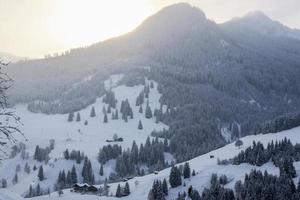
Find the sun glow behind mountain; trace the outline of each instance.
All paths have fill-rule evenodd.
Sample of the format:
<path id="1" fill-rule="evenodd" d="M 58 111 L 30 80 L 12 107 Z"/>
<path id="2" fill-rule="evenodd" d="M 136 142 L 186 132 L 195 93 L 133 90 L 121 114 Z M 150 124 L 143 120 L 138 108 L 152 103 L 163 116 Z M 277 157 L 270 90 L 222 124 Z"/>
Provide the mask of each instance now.
<path id="1" fill-rule="evenodd" d="M 43 55 L 56 52 L 61 52 L 68 49 L 84 46 L 123 34 L 133 29 L 137 26 L 148 16 L 157 11 L 147 2 L 150 0 L 69 0 L 45 0 L 41 1 L 37 0 L 20 1 L 14 0 L 9 1 L 5 0 L 0 0 L 0 17 L 1 21 L 0 34 L 0 42 L 2 47 L 2 51 L 10 52 L 21 55 L 36 57 L 43 57 Z"/>
<path id="2" fill-rule="evenodd" d="M 222 0 L 28 0 L 24 1 L 16 0 L 0 0 L 0 20 L 1 24 L 0 29 L 0 51 L 6 52 L 20 56 L 41 57 L 46 54 L 57 52 L 62 52 L 71 48 L 81 47 L 129 32 L 139 25 L 145 19 L 165 6 L 180 2 L 187 2 L 194 6 L 198 7 L 204 11 L 208 18 L 220 23 L 228 20 L 236 16 L 242 16 L 250 11 L 257 10 L 261 10 L 274 19 L 284 22 L 284 24 L 299 28 L 299 0 L 289 0 L 285 1 L 277 0 L 253 0 L 249 1 L 231 0 L 224 1 Z"/>
<path id="3" fill-rule="evenodd" d="M 60 0 L 59 5 L 55 9 L 55 15 L 49 17 L 48 24 L 49 31 L 58 39 L 61 39 L 65 47 L 76 46 L 81 46 L 93 43 L 118 35 L 125 33 L 132 29 L 142 22 L 151 12 L 151 8 L 142 0 L 131 0 L 129 4 L 128 1 L 112 0 L 70 0 Z M 61 36 L 65 36 L 62 39 Z"/>

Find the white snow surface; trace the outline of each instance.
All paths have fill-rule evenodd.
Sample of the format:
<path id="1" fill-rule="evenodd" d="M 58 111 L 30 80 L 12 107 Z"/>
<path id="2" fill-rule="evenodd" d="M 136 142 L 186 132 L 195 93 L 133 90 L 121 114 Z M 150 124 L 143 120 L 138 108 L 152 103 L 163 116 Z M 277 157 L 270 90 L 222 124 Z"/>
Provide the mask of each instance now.
<path id="1" fill-rule="evenodd" d="M 230 181 L 225 187 L 233 188 L 236 181 L 245 179 L 244 178 L 245 173 L 249 173 L 252 169 L 267 170 L 270 174 L 279 175 L 279 169 L 270 162 L 260 167 L 250 165 L 250 164 L 233 165 L 221 166 L 217 165 L 217 158 L 224 159 L 228 159 L 238 154 L 238 153 L 251 145 L 253 141 L 261 141 L 264 145 L 273 140 L 278 140 L 279 141 L 285 138 L 291 139 L 293 144 L 300 143 L 300 127 L 276 133 L 247 136 L 241 139 L 244 144 L 241 148 L 236 147 L 233 143 L 195 158 L 189 161 L 190 167 L 196 171 L 196 176 L 184 180 L 186 187 L 181 186 L 176 188 L 170 189 L 167 199 L 174 199 L 177 195 L 179 191 L 186 191 L 190 184 L 201 192 L 204 188 L 209 186 L 210 177 L 212 173 L 216 173 L 219 175 L 223 174 L 227 175 Z M 126 197 L 122 197 L 122 199 L 131 200 L 142 200 L 147 199 L 147 196 L 154 180 L 159 179 L 168 178 L 170 172 L 170 168 L 160 171 L 157 175 L 151 174 L 141 177 L 134 178 L 128 181 L 131 189 L 131 194 Z M 64 195 L 58 198 L 57 193 L 53 193 L 49 196 L 34 197 L 33 200 L 44 200 L 49 199 L 54 200 L 58 199 L 65 200 L 72 199 L 93 200 L 99 199 L 99 196 L 87 195 L 72 193 L 68 190 L 64 190 Z M 297 181 L 300 174 L 300 162 L 295 162 L 294 164 L 298 177 L 293 180 Z M 110 184 L 111 188 L 110 189 L 111 193 L 114 194 L 118 183 Z M 119 198 L 111 197 L 101 197 L 103 200 L 110 199 L 114 200 Z M 210 155 L 214 155 L 216 158 L 210 159 Z M 122 182 L 121 185 L 126 184 Z"/>
<path id="2" fill-rule="evenodd" d="M 70 170 L 74 163 L 77 169 L 78 177 L 81 172 L 82 164 L 77 164 L 73 161 L 63 159 L 63 153 L 68 147 L 69 151 L 78 150 L 82 151 L 90 158 L 94 172 L 96 181 L 102 180 L 109 176 L 110 172 L 114 172 L 115 160 L 111 160 L 106 163 L 104 167 L 104 176 L 100 178 L 99 171 L 100 165 L 97 160 L 99 148 L 108 144 L 115 144 L 115 142 L 107 143 L 106 139 L 111 139 L 115 133 L 125 141 L 117 143 L 124 149 L 131 147 L 133 141 L 135 140 L 137 144 L 144 143 L 153 130 L 160 131 L 169 127 L 162 123 L 155 123 L 155 118 L 150 119 L 146 119 L 144 113 L 138 113 L 139 107 L 135 106 L 136 98 L 139 94 L 144 89 L 143 85 L 128 87 L 123 85 L 117 86 L 117 82 L 121 79 L 123 75 L 115 75 L 110 78 L 110 80 L 105 82 L 115 94 L 117 101 L 117 107 L 119 111 L 119 120 L 112 120 L 111 114 L 108 114 L 108 123 L 103 123 L 104 115 L 102 111 L 104 105 L 107 109 L 107 105 L 102 102 L 102 97 L 97 99 L 95 103 L 79 111 L 81 118 L 81 122 L 76 122 L 76 112 L 73 122 L 67 122 L 68 114 L 62 114 L 48 115 L 40 113 L 33 113 L 27 110 L 27 105 L 17 105 L 15 109 L 23 124 L 22 131 L 27 138 L 19 138 L 19 140 L 25 143 L 27 147 L 26 150 L 30 156 L 29 160 L 22 160 L 19 155 L 12 159 L 4 160 L 0 165 L 0 179 L 3 178 L 7 179 L 9 190 L 20 195 L 24 195 L 28 190 L 30 183 L 34 188 L 39 182 L 37 176 L 38 170 L 32 172 L 28 175 L 23 170 L 26 162 L 28 162 L 31 168 L 35 165 L 38 167 L 43 164 L 44 174 L 47 179 L 39 183 L 41 188 L 46 189 L 49 187 L 53 190 L 53 185 L 57 180 L 58 174 L 60 170 Z M 55 147 L 50 154 L 50 160 L 47 165 L 34 160 L 33 155 L 37 144 L 43 148 L 49 146 L 49 139 L 55 139 Z M 127 98 L 134 112 L 134 119 L 128 119 L 128 123 L 121 119 L 120 107 L 121 101 Z M 149 104 L 152 110 L 160 108 L 159 100 L 161 95 L 157 90 L 157 83 L 154 81 L 154 88 L 150 89 L 149 98 Z M 19 163 L 22 169 L 18 174 L 19 181 L 16 185 L 12 185 L 11 181 L 15 174 L 15 169 Z M 91 118 L 90 113 L 92 106 L 95 107 L 97 117 Z M 141 130 L 137 129 L 139 120 L 141 120 L 144 128 Z M 84 120 L 88 120 L 88 126 L 84 125 Z M 146 98 L 143 107 L 144 112 L 146 105 Z"/>
<path id="3" fill-rule="evenodd" d="M 224 139 L 227 143 L 231 142 L 232 138 L 232 134 L 230 130 L 229 131 L 228 127 L 222 127 L 221 130 L 221 134 Z"/>

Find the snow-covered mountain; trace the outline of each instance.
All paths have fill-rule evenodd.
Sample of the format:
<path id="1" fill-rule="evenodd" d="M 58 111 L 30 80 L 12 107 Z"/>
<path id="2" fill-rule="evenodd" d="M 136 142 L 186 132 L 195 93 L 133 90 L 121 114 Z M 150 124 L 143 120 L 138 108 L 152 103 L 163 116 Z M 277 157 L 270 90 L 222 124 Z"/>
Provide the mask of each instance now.
<path id="1" fill-rule="evenodd" d="M 273 140 L 280 140 L 287 136 L 294 143 L 300 143 L 299 128 L 283 131 L 278 133 L 261 135 L 260 132 L 276 132 L 300 125 L 299 115 L 300 103 L 300 50 L 299 31 L 290 29 L 272 20 L 260 12 L 255 12 L 223 24 L 218 24 L 208 19 L 200 9 L 183 3 L 166 7 L 146 20 L 134 30 L 128 34 L 83 48 L 74 49 L 60 56 L 11 64 L 8 73 L 16 81 L 9 93 L 9 102 L 23 123 L 22 130 L 26 136 L 17 138 L 23 144 L 11 147 L 12 155 L 0 164 L 0 177 L 8 188 L 0 190 L 0 199 L 21 199 L 33 190 L 51 194 L 38 197 L 29 196 L 33 199 L 100 199 L 94 195 L 83 195 L 69 191 L 70 181 L 67 186 L 60 183 L 73 166 L 78 182 L 93 182 L 98 188 L 107 177 L 110 182 L 109 197 L 100 197 L 104 199 L 114 199 L 118 184 L 124 185 L 127 178 L 132 193 L 122 199 L 145 200 L 154 180 L 168 178 L 170 173 L 170 163 L 188 161 L 191 169 L 195 170 L 196 175 L 184 180 L 185 184 L 169 190 L 168 200 L 175 199 L 179 192 L 185 192 L 190 184 L 201 193 L 205 187 L 209 187 L 211 174 L 226 175 L 230 181 L 224 187 L 233 188 L 236 181 L 240 180 L 253 169 L 266 170 L 271 174 L 278 175 L 280 170 L 270 161 L 259 167 L 244 163 L 240 165 L 217 165 L 217 159 L 230 159 L 251 145 L 254 140 L 266 144 Z M 240 148 L 228 143 L 235 140 L 241 136 L 244 145 Z M 296 182 L 299 176 L 300 162 L 294 162 L 297 174 Z M 59 188 L 64 188 L 62 198 L 55 191 Z"/>

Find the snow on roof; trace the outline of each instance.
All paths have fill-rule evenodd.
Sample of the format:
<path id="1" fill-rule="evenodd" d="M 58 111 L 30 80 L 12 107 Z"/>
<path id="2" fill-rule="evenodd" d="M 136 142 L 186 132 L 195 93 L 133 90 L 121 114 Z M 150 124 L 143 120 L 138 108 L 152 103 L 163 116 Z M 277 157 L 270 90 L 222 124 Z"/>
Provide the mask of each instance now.
<path id="1" fill-rule="evenodd" d="M 76 185 L 80 187 L 85 187 L 83 186 L 89 187 L 90 185 L 86 183 L 77 183 L 72 186 L 75 186 Z"/>

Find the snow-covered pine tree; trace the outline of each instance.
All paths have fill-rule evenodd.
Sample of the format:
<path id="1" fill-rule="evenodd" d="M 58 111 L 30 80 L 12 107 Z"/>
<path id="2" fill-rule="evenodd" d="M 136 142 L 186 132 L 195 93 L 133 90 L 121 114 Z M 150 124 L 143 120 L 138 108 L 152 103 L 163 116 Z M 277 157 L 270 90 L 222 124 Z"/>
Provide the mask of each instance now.
<path id="1" fill-rule="evenodd" d="M 15 175 L 13 179 L 12 178 L 12 182 L 14 185 L 18 183 L 18 174 L 16 172 Z"/>
<path id="2" fill-rule="evenodd" d="M 120 184 L 118 184 L 115 196 L 118 197 L 122 197 L 122 192 Z"/>
<path id="3" fill-rule="evenodd" d="M 130 190 L 129 183 L 127 182 L 125 183 L 124 192 L 124 196 L 128 196 L 130 194 Z"/>
<path id="4" fill-rule="evenodd" d="M 2 188 L 6 188 L 7 186 L 7 180 L 3 178 L 1 181 Z"/>
<path id="5" fill-rule="evenodd" d="M 154 88 L 154 84 L 152 80 L 150 83 L 150 88 Z"/>
<path id="6" fill-rule="evenodd" d="M 166 179 L 164 179 L 162 185 L 162 190 L 165 196 L 168 196 L 168 187 Z"/>
<path id="7" fill-rule="evenodd" d="M 146 106 L 145 117 L 148 119 L 152 118 L 152 113 L 151 109 L 149 105 Z"/>
<path id="8" fill-rule="evenodd" d="M 99 172 L 99 175 L 102 176 L 104 175 L 103 169 L 103 165 L 101 164 Z"/>
<path id="9" fill-rule="evenodd" d="M 66 177 L 66 184 L 67 186 L 71 186 L 72 185 L 72 181 L 71 172 L 68 170 Z"/>
<path id="10" fill-rule="evenodd" d="M 69 113 L 68 118 L 68 122 L 72 122 L 74 117 L 74 113 L 72 112 L 73 113 Z"/>
<path id="11" fill-rule="evenodd" d="M 195 170 L 192 171 L 192 176 L 195 176 L 196 174 Z"/>
<path id="12" fill-rule="evenodd" d="M 66 160 L 70 160 L 68 159 L 70 158 L 68 149 L 67 148 L 64 152 L 64 157 Z"/>
<path id="13" fill-rule="evenodd" d="M 132 108 L 129 108 L 129 113 L 130 119 L 133 119 L 133 113 Z"/>
<path id="14" fill-rule="evenodd" d="M 180 186 L 182 183 L 180 169 L 179 171 L 178 167 L 174 166 L 171 169 L 169 179 L 170 184 L 172 188 L 174 188 Z"/>
<path id="15" fill-rule="evenodd" d="M 71 172 L 71 183 L 73 184 L 77 183 L 77 175 L 75 165 L 73 165 Z"/>
<path id="16" fill-rule="evenodd" d="M 296 172 L 295 168 L 293 164 L 293 160 L 291 156 L 284 156 L 282 159 L 280 166 L 279 164 L 280 176 L 286 176 L 291 178 L 295 178 L 296 176 Z"/>
<path id="17" fill-rule="evenodd" d="M 104 114 L 103 123 L 108 123 L 108 120 L 107 113 Z"/>
<path id="18" fill-rule="evenodd" d="M 26 197 L 29 198 L 34 196 L 33 191 L 32 185 L 29 186 L 28 195 L 27 193 Z"/>
<path id="19" fill-rule="evenodd" d="M 95 108 L 93 107 L 91 108 L 90 117 L 95 117 L 96 115 Z"/>
<path id="20" fill-rule="evenodd" d="M 83 166 L 82 171 L 83 182 L 90 184 L 93 184 L 95 180 L 94 181 L 94 177 L 92 167 L 90 160 L 86 157 L 85 157 Z"/>
<path id="21" fill-rule="evenodd" d="M 143 126 L 141 120 L 139 120 L 138 129 L 141 130 L 143 129 Z"/>
<path id="22" fill-rule="evenodd" d="M 157 180 L 156 179 L 153 183 L 152 187 L 151 191 L 152 189 L 153 196 L 155 200 L 165 200 L 165 193 L 163 191 L 163 187 L 161 181 Z"/>
<path id="23" fill-rule="evenodd" d="M 38 177 L 40 181 L 43 181 L 45 179 L 43 171 L 43 166 L 41 165 L 38 172 Z"/>
<path id="24" fill-rule="evenodd" d="M 79 112 L 78 111 L 76 118 L 76 119 L 77 122 L 81 121 L 81 117 Z"/>
<path id="25" fill-rule="evenodd" d="M 119 118 L 118 113 L 118 109 L 116 109 L 115 114 L 115 119 L 118 120 Z"/>
<path id="26" fill-rule="evenodd" d="M 109 104 L 107 111 L 107 113 L 111 113 L 111 106 Z"/>
<path id="27" fill-rule="evenodd" d="M 139 113 L 143 113 L 143 109 L 141 104 L 139 108 Z"/>
<path id="28" fill-rule="evenodd" d="M 38 182 L 35 192 L 36 193 L 35 196 L 40 196 L 41 194 L 41 189 L 39 184 Z"/>
<path id="29" fill-rule="evenodd" d="M 183 175 L 184 179 L 186 178 L 190 178 L 190 169 L 189 164 L 187 161 L 184 165 L 183 171 Z"/>
<path id="30" fill-rule="evenodd" d="M 148 194 L 147 200 L 155 200 L 153 192 L 153 190 L 151 189 Z"/>
<path id="31" fill-rule="evenodd" d="M 24 167 L 24 173 L 25 171 L 28 175 L 30 172 L 30 167 L 26 161 L 26 163 Z"/>

